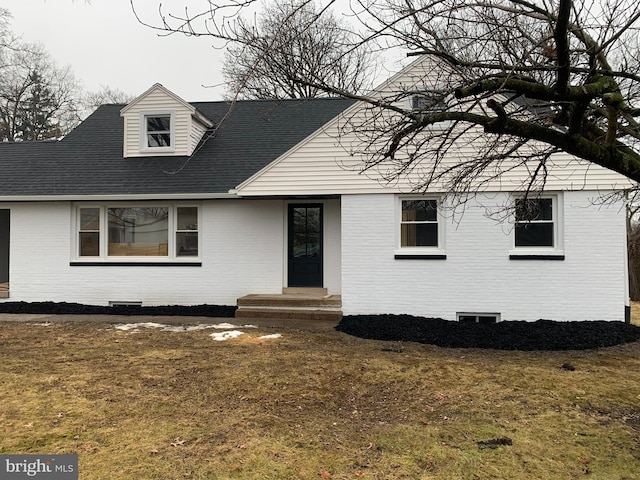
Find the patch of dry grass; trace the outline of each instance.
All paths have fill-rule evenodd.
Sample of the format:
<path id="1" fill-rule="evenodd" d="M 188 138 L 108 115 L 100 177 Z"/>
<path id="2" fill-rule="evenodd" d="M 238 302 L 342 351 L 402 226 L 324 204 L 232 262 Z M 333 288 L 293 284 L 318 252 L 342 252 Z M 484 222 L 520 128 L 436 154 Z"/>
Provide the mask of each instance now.
<path id="1" fill-rule="evenodd" d="M 287 328 L 282 339 L 260 340 L 256 337 L 277 331 L 261 328 L 228 342 L 213 342 L 210 330 L 180 333 L 143 330 L 137 333 L 118 331 L 108 324 L 71 322 L 42 325 L 5 322 L 0 325 L 0 453 L 79 453 L 80 479 L 365 479 L 568 479 L 589 477 L 600 479 L 640 479 L 640 343 L 592 351 L 552 352 L 520 352 L 444 349 L 427 345 L 390 343 L 360 339 L 336 332 L 309 332 Z M 478 442 L 509 437 L 513 444 L 484 449 Z"/>
<path id="2" fill-rule="evenodd" d="M 631 302 L 631 323 L 635 325 L 640 326 L 640 302 Z"/>

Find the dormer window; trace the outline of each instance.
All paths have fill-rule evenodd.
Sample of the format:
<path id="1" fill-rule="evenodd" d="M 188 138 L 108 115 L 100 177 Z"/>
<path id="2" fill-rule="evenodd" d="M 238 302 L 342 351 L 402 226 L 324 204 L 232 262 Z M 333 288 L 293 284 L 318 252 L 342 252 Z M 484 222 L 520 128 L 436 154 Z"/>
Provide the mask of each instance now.
<path id="1" fill-rule="evenodd" d="M 124 122 L 123 151 L 123 158 L 140 157 L 189 156 L 193 154 L 207 131 L 215 125 L 193 106 L 159 84 L 155 84 L 148 90 L 120 110 L 120 114 Z"/>
<path id="2" fill-rule="evenodd" d="M 164 112 L 160 113 L 154 112 L 152 113 L 145 113 L 141 115 L 141 150 L 148 151 L 167 152 L 171 152 L 175 150 L 174 122 L 174 115 L 170 112 Z"/>
<path id="3" fill-rule="evenodd" d="M 409 98 L 410 102 L 410 109 L 415 111 L 428 112 L 439 112 L 446 111 L 447 107 L 446 99 L 441 93 L 433 92 L 416 92 Z"/>
<path id="4" fill-rule="evenodd" d="M 441 98 L 435 95 L 421 94 L 416 94 L 411 97 L 411 106 L 412 110 L 420 111 L 433 112 L 440 112 L 446 110 L 446 105 Z"/>
<path id="5" fill-rule="evenodd" d="M 429 114 L 446 112 L 448 108 L 447 98 L 442 93 L 436 92 L 428 92 L 417 92 L 409 97 L 409 109 L 417 113 Z M 441 121 L 430 125 L 431 130 L 445 130 L 451 127 L 453 123 L 452 121 Z"/>

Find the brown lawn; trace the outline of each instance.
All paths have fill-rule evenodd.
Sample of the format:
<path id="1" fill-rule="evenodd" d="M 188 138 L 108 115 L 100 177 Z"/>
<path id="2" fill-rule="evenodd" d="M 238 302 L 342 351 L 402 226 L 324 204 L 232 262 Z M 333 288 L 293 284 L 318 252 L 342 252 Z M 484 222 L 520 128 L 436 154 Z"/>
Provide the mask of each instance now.
<path id="1" fill-rule="evenodd" d="M 149 329 L 121 332 L 108 323 L 72 321 L 48 324 L 7 321 L 0 323 L 0 453 L 78 453 L 81 479 L 493 479 L 640 479 L 640 343 L 590 351 L 534 352 L 449 349 L 410 343 L 405 344 L 363 340 L 339 332 L 265 328 L 246 329 L 241 337 L 218 343 L 211 338 L 212 329 L 178 333 Z M 259 336 L 280 333 L 283 338 L 263 339 Z"/>

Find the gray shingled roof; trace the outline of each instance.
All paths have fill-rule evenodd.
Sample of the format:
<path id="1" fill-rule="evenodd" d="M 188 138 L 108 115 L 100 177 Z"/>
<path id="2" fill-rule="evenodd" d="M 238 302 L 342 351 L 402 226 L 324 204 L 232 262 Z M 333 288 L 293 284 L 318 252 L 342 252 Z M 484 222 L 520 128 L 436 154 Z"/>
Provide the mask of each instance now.
<path id="1" fill-rule="evenodd" d="M 101 107 L 61 141 L 0 143 L 0 197 L 43 196 L 62 195 L 66 196 L 103 195 L 147 195 L 155 199 L 168 194 L 207 194 L 226 193 L 267 165 L 352 104 L 350 99 L 317 99 L 277 101 L 239 101 L 213 137 L 208 139 L 192 157 L 159 157 L 123 158 L 123 123 L 120 112 L 124 105 L 106 105 Z M 202 102 L 193 104 L 201 113 L 217 124 L 229 110 L 227 102 Z"/>

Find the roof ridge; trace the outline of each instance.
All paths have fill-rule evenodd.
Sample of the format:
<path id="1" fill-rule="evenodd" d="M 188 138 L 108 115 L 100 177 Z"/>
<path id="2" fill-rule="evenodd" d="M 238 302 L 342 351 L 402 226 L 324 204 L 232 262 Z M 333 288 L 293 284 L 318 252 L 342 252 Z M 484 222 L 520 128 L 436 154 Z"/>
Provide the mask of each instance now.
<path id="1" fill-rule="evenodd" d="M 267 99 L 244 99 L 232 100 L 190 101 L 189 103 L 193 105 L 196 104 L 221 104 L 244 103 L 265 103 L 269 102 L 274 103 L 292 103 L 297 102 L 320 101 L 335 101 L 339 100 L 344 101 L 349 101 L 353 102 L 355 100 L 344 97 L 309 97 L 307 98 Z"/>

